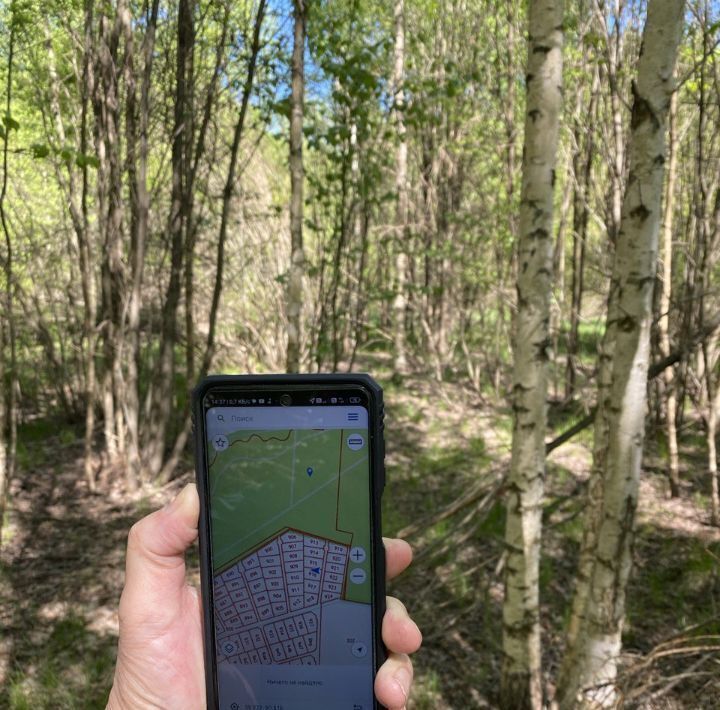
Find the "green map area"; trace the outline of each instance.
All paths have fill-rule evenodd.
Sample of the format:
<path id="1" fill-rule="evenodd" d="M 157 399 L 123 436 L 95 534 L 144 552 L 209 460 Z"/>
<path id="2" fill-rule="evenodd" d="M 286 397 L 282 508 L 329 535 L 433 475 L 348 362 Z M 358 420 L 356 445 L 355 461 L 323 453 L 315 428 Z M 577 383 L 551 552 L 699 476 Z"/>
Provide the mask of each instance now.
<path id="1" fill-rule="evenodd" d="M 349 547 L 358 546 L 370 551 L 368 432 L 363 429 L 293 430 L 263 431 L 243 429 L 227 435 L 227 446 L 217 452 L 209 439 L 209 483 L 211 506 L 214 572 L 221 572 L 282 530 L 288 528 L 336 541 Z M 366 603 L 372 602 L 370 574 L 362 584 L 347 585 L 346 600 Z M 366 441 L 362 447 L 354 451 L 348 444 L 348 437 L 359 434 Z"/>

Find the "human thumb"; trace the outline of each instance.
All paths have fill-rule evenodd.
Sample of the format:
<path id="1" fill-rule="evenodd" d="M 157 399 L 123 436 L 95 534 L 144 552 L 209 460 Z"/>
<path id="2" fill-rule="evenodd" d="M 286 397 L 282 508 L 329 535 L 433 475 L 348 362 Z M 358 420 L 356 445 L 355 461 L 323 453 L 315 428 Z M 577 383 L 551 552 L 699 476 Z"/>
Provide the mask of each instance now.
<path id="1" fill-rule="evenodd" d="M 120 621 L 150 621 L 155 624 L 173 616 L 182 600 L 185 583 L 185 564 L 184 553 L 197 537 L 199 501 L 195 483 L 186 485 L 171 503 L 135 523 L 131 529 L 128 538 L 125 585 L 120 604 Z"/>

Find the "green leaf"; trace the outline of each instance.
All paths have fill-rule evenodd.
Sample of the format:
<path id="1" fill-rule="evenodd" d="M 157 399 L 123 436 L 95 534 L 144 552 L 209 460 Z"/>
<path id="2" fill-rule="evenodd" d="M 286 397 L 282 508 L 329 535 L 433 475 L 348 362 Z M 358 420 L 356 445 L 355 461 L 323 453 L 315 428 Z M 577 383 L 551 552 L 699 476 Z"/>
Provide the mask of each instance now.
<path id="1" fill-rule="evenodd" d="M 289 119 L 290 117 L 290 97 L 288 96 L 287 98 L 277 101 L 272 104 L 272 110 L 276 113 Z"/>
<path id="2" fill-rule="evenodd" d="M 99 158 L 97 156 L 78 153 L 75 160 L 76 165 L 81 168 L 90 167 L 97 169 L 99 168 L 100 164 Z"/>
<path id="3" fill-rule="evenodd" d="M 50 151 L 48 146 L 44 144 L 36 143 L 30 146 L 31 153 L 34 159 L 42 159 L 48 156 Z"/>
<path id="4" fill-rule="evenodd" d="M 8 113 L 3 117 L 2 122 L 8 131 L 15 130 L 19 130 L 20 126 L 19 122 L 12 117 Z"/>

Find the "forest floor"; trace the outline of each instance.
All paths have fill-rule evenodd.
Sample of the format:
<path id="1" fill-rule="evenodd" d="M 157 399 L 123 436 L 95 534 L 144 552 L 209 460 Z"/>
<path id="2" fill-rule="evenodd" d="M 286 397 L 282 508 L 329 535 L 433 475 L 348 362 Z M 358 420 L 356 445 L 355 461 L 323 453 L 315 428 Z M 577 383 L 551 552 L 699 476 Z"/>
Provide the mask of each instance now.
<path id="1" fill-rule="evenodd" d="M 500 661 L 504 513 L 500 502 L 502 477 L 509 462 L 510 427 L 509 410 L 459 385 L 434 383 L 426 378 L 408 377 L 401 386 L 386 380 L 388 484 L 384 503 L 384 530 L 387 535 L 404 534 L 416 550 L 413 567 L 390 586 L 390 592 L 404 600 L 424 632 L 424 646 L 416 657 L 416 685 L 410 707 L 417 710 L 496 707 Z M 36 421 L 21 431 L 20 472 L 13 484 L 0 557 L 0 708 L 103 708 L 111 680 L 117 639 L 117 604 L 122 583 L 124 548 L 128 529 L 135 520 L 168 500 L 193 475 L 189 463 L 170 485 L 130 496 L 108 484 L 100 494 L 89 494 L 82 479 L 81 444 L 75 433 L 52 422 Z M 689 432 L 683 437 L 684 489 L 682 498 L 669 501 L 660 444 L 649 440 L 639 510 L 634 572 L 630 586 L 622 674 L 628 708 L 720 708 L 720 530 L 709 526 L 702 439 Z M 547 689 L 550 694 L 562 651 L 562 630 L 568 607 L 582 525 L 582 492 L 590 461 L 589 431 L 557 449 L 549 459 L 541 579 Z M 551 422 L 558 432 L 573 422 L 572 416 L 551 411 Z M 191 578 L 197 580 L 197 557 L 191 556 Z M 372 363 L 382 382 L 382 364 Z"/>

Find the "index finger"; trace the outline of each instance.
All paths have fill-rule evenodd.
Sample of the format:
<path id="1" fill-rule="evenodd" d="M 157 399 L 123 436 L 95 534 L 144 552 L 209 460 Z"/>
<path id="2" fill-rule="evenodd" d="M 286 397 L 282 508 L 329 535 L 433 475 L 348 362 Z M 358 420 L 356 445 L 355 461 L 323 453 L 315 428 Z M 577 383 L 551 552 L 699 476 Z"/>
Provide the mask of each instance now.
<path id="1" fill-rule="evenodd" d="M 388 580 L 392 579 L 397 576 L 402 572 L 410 565 L 413 556 L 412 549 L 408 543 L 401 539 L 383 537 L 386 556 L 386 575 Z"/>

